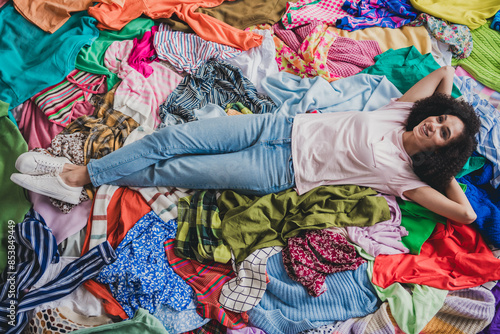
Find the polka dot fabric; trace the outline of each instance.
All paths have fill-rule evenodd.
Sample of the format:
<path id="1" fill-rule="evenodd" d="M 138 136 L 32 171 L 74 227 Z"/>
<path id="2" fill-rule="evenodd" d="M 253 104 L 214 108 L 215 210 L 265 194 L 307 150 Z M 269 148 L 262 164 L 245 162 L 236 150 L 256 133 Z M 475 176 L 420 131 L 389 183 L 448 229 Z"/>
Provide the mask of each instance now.
<path id="1" fill-rule="evenodd" d="M 336 20 L 346 16 L 352 16 L 341 8 L 345 0 L 300 0 L 296 3 L 288 2 L 287 5 L 286 11 L 282 19 L 282 23 L 286 29 L 291 29 L 308 23 L 313 20 L 320 21 L 329 25 L 335 25 Z"/>

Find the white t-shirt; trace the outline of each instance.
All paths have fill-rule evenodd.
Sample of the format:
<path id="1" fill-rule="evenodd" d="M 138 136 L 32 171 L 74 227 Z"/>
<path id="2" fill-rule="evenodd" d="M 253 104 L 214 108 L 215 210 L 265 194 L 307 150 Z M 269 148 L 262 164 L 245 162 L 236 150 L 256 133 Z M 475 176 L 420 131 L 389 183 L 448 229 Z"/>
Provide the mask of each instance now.
<path id="1" fill-rule="evenodd" d="M 292 135 L 292 155 L 297 193 L 302 194 L 318 186 L 325 185 L 337 185 L 352 184 L 371 187 L 376 191 L 405 198 L 402 192 L 428 185 L 419 179 L 413 171 L 411 158 L 404 149 L 402 136 L 405 131 L 406 121 L 413 103 L 397 101 L 393 98 L 389 104 L 373 112 L 359 112 L 355 111 L 318 114 L 301 114 L 296 116 L 293 124 Z"/>

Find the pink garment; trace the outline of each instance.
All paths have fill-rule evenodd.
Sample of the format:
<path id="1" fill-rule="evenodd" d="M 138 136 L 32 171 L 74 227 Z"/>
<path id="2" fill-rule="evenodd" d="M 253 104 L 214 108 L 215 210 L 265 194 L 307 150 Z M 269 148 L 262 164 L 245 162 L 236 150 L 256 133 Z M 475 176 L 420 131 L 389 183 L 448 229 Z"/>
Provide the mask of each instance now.
<path id="1" fill-rule="evenodd" d="M 30 200 L 33 204 L 33 208 L 43 217 L 48 227 L 51 228 L 52 232 L 55 237 L 58 245 L 60 243 L 70 236 L 78 232 L 86 226 L 92 205 L 92 201 L 85 201 L 76 206 L 67 214 L 61 212 L 57 207 L 53 206 L 49 198 L 49 197 L 29 191 L 29 196 Z"/>
<path id="2" fill-rule="evenodd" d="M 391 214 L 391 219 L 389 220 L 377 223 L 375 225 L 363 227 L 353 226 L 347 226 L 346 229 L 350 240 L 364 249 L 369 254 L 375 257 L 381 254 L 394 254 L 409 253 L 409 251 L 401 242 L 402 237 L 407 236 L 408 232 L 401 224 L 401 211 L 394 196 L 386 195 L 380 195 L 386 198 Z"/>
<path id="3" fill-rule="evenodd" d="M 369 112 L 348 111 L 344 112 L 299 114 L 295 118 L 292 130 L 292 155 L 297 193 L 302 194 L 321 185 L 336 185 L 353 184 L 370 187 L 379 192 L 405 198 L 403 193 L 408 190 L 428 186 L 413 173 L 412 162 L 403 145 L 403 135 L 405 131 L 406 121 L 413 103 L 397 101 L 393 99 L 389 104 L 375 111 Z"/>
<path id="4" fill-rule="evenodd" d="M 345 237 L 329 229 L 313 230 L 287 240 L 288 244 L 282 252 L 284 266 L 289 277 L 303 285 L 311 296 L 316 297 L 320 295 L 326 291 L 325 279 L 327 274 L 335 273 L 348 270 L 354 270 L 367 261 L 357 255 L 355 248 L 347 241 Z"/>
<path id="5" fill-rule="evenodd" d="M 50 146 L 52 139 L 64 129 L 64 127 L 49 121 L 46 116 L 31 99 L 29 99 L 23 103 L 21 118 L 19 122 L 19 129 L 28 144 L 28 149 L 31 150 L 38 147 L 41 148 L 46 148 Z M 91 108 L 87 108 L 88 104 L 82 104 L 75 107 L 71 116 L 71 121 L 81 116 L 93 114 L 93 108 L 90 104 Z"/>
<path id="6" fill-rule="evenodd" d="M 133 45 L 132 50 L 129 56 L 128 61 L 129 65 L 140 73 L 147 79 L 154 71 L 152 67 L 148 64 L 154 61 L 158 61 L 157 54 L 153 42 L 154 38 L 154 34 L 158 31 L 158 26 L 153 26 L 151 30 L 144 33 L 143 37 L 139 41 L 136 37 L 133 41 Z"/>
<path id="7" fill-rule="evenodd" d="M 296 2 L 288 2 L 287 4 L 286 11 L 281 20 L 282 24 L 287 29 L 291 29 L 308 23 L 314 20 L 320 21 L 329 25 L 335 25 L 336 20 L 346 16 L 352 16 L 342 9 L 342 5 L 346 1 L 342 0 L 300 0 Z"/>
<path id="8" fill-rule="evenodd" d="M 159 105 L 165 101 L 168 96 L 177 86 L 181 82 L 182 77 L 174 71 L 159 62 L 149 63 L 153 71 L 147 78 L 130 66 L 128 60 L 134 45 L 132 40 L 127 40 L 123 41 L 116 41 L 111 44 L 106 51 L 104 61 L 105 65 L 111 72 L 116 73 L 122 81 L 116 90 L 114 97 L 113 108 L 132 118 L 141 125 L 156 128 L 160 121 L 158 114 Z"/>
<path id="9" fill-rule="evenodd" d="M 0 0 L 0 8 L 6 4 L 9 0 Z"/>
<path id="10" fill-rule="evenodd" d="M 374 57 L 382 52 L 377 41 L 367 40 L 359 41 L 346 37 L 337 36 L 329 49 L 326 63 L 330 73 L 338 77 L 347 77 L 359 73 L 365 68 L 374 65 Z M 291 48 L 294 52 L 298 52 L 307 36 L 312 32 L 315 27 L 322 23 L 318 21 L 311 21 L 310 23 L 288 30 L 282 28 L 280 24 L 275 24 L 273 28 L 276 35 Z"/>

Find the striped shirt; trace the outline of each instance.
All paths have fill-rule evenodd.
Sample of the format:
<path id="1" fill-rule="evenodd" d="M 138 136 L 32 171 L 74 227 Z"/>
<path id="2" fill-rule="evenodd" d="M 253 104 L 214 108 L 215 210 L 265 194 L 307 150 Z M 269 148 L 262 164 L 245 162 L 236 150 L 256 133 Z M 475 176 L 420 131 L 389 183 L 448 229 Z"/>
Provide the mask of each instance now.
<path id="1" fill-rule="evenodd" d="M 241 54 L 242 51 L 228 46 L 204 40 L 195 34 L 188 34 L 183 32 L 170 30 L 169 26 L 161 23 L 159 29 L 154 38 L 154 46 L 159 58 L 167 61 L 172 65 L 180 72 L 194 73 L 200 66 L 210 59 L 226 60 Z"/>
<path id="2" fill-rule="evenodd" d="M 66 266 L 59 275 L 40 288 L 27 292 L 42 276 L 51 263 L 56 263 L 60 260 L 56 240 L 42 217 L 32 209 L 27 213 L 23 222 L 16 225 L 9 237 L 9 246 L 13 246 L 16 250 L 8 249 L 15 254 L 8 253 L 9 263 L 2 275 L 0 282 L 0 332 L 7 333 L 20 333 L 29 321 L 28 312 L 40 304 L 56 300 L 69 294 L 73 291 L 83 282 L 97 275 L 102 267 L 113 262 L 116 258 L 114 251 L 107 242 L 100 244 L 81 257 Z"/>

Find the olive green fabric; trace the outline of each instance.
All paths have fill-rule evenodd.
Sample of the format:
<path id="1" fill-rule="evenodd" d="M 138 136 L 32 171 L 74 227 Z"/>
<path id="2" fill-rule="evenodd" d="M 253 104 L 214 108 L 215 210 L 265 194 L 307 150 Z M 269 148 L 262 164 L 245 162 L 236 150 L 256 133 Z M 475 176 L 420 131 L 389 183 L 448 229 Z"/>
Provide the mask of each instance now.
<path id="1" fill-rule="evenodd" d="M 0 100 L 0 173 L 1 177 L 0 200 L 0 213 L 1 217 L 0 222 L 0 273 L 5 268 L 7 261 L 7 250 L 9 233 L 12 233 L 13 229 L 9 229 L 9 226 L 13 227 L 14 223 L 18 223 L 22 221 L 25 214 L 30 208 L 31 204 L 26 198 L 24 189 L 13 183 L 10 179 L 11 174 L 17 172 L 15 168 L 15 162 L 18 156 L 28 150 L 27 144 L 16 125 L 8 118 L 8 104 Z"/>
<path id="2" fill-rule="evenodd" d="M 194 13 L 202 13 L 213 17 L 223 22 L 239 29 L 245 29 L 253 25 L 262 24 L 273 24 L 280 21 L 286 9 L 286 5 L 289 0 L 238 0 L 234 1 L 228 1 L 224 2 L 218 6 L 211 8 L 197 8 Z M 194 33 L 192 29 L 183 21 L 174 16 L 172 18 L 164 19 L 158 19 L 158 21 L 168 24 L 173 30 L 182 31 L 188 33 Z"/>
<path id="3" fill-rule="evenodd" d="M 96 74 L 102 74 L 107 76 L 107 82 L 108 90 L 112 89 L 114 85 L 120 81 L 116 73 L 110 72 L 104 64 L 104 59 L 106 50 L 112 43 L 116 41 L 131 40 L 142 37 L 145 32 L 151 30 L 154 24 L 153 19 L 137 18 L 129 23 L 119 31 L 100 31 L 99 36 L 92 44 L 91 46 L 82 48 L 77 57 L 75 67 L 81 70 Z"/>
<path id="4" fill-rule="evenodd" d="M 242 261 L 255 250 L 272 246 L 285 246 L 288 238 L 298 235 L 301 231 L 322 229 L 330 227 L 357 226 L 369 226 L 381 221 L 390 220 L 390 211 L 386 200 L 370 188 L 352 185 L 345 186 L 324 186 L 318 187 L 300 196 L 292 189 L 259 197 L 241 195 L 233 191 L 224 191 L 218 200 L 218 204 L 222 221 L 222 236 L 233 252 L 237 263 Z"/>

